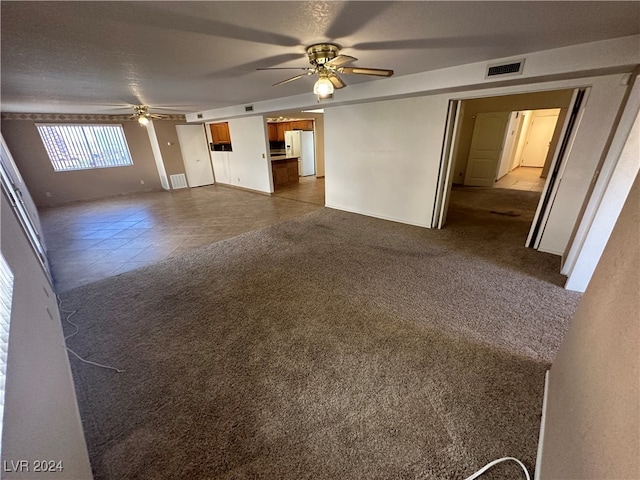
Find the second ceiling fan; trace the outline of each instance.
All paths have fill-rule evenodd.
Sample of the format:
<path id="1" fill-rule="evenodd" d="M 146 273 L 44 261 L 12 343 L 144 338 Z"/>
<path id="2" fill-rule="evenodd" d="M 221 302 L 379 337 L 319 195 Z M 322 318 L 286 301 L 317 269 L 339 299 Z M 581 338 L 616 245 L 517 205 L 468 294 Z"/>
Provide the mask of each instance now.
<path id="1" fill-rule="evenodd" d="M 368 75 L 384 77 L 389 77 L 393 75 L 393 70 L 385 69 L 345 66 L 357 60 L 355 57 L 340 54 L 340 46 L 330 43 L 321 43 L 309 46 L 306 50 L 311 67 L 283 67 L 259 68 L 256 70 L 302 70 L 306 72 L 276 83 L 274 86 L 281 85 L 309 75 L 318 74 L 319 77 L 314 86 L 314 93 L 323 98 L 327 98 L 331 96 L 335 88 L 339 89 L 347 86 L 338 74 L 353 74 Z"/>

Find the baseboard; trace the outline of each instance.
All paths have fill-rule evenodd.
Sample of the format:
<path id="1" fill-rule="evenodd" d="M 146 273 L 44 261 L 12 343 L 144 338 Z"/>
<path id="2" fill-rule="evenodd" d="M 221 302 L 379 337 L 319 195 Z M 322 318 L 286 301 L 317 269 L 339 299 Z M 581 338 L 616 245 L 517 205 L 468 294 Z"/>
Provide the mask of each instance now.
<path id="1" fill-rule="evenodd" d="M 534 480 L 540 480 L 540 476 L 541 460 L 542 454 L 546 420 L 547 401 L 548 397 L 549 370 L 547 370 L 545 374 L 545 379 L 543 401 L 541 422 L 538 445 L 535 470 L 534 475 Z"/>
<path id="2" fill-rule="evenodd" d="M 420 223 L 411 222 L 407 220 L 403 219 L 399 219 L 394 217 L 383 216 L 376 213 L 371 213 L 367 212 L 357 209 L 353 209 L 342 207 L 332 205 L 325 203 L 325 207 L 337 210 L 380 219 L 383 220 L 409 225 L 426 228 L 431 228 L 431 226 L 426 224 Z"/>

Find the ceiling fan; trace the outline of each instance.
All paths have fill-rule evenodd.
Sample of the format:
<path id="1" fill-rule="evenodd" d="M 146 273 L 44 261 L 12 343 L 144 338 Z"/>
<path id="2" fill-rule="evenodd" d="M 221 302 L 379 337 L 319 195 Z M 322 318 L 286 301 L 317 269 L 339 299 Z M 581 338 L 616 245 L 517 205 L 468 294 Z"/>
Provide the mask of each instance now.
<path id="1" fill-rule="evenodd" d="M 141 126 L 146 126 L 153 119 L 163 119 L 167 117 L 165 115 L 153 114 L 149 112 L 149 107 L 145 105 L 133 105 L 134 113 L 130 118 L 138 121 Z"/>
<path id="2" fill-rule="evenodd" d="M 305 76 L 317 73 L 319 77 L 314 86 L 313 92 L 321 98 L 330 98 L 334 92 L 334 88 L 341 89 L 347 85 L 338 74 L 353 74 L 368 75 L 384 77 L 389 77 L 393 75 L 393 70 L 361 67 L 353 67 L 345 66 L 357 60 L 355 57 L 340 54 L 340 45 L 329 43 L 322 43 L 312 45 L 306 48 L 306 51 L 311 67 L 283 67 L 259 68 L 256 70 L 303 70 L 306 72 L 295 76 L 274 84 L 274 86 L 281 85 L 296 80 Z"/>

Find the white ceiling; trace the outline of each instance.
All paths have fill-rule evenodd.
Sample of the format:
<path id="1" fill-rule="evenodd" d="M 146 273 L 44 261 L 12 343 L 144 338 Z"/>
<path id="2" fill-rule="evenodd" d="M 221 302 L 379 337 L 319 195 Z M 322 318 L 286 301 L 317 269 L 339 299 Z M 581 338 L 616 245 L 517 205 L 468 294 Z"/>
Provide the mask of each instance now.
<path id="1" fill-rule="evenodd" d="M 425 1 L 403 2 L 312 2 L 284 1 L 110 2 L 88 1 L 57 2 L 1 1 L 1 111 L 6 112 L 45 113 L 127 113 L 131 104 L 149 104 L 152 111 L 167 107 L 185 113 L 290 96 L 311 91 L 312 76 L 276 87 L 270 85 L 299 73 L 295 71 L 255 71 L 259 67 L 308 67 L 305 46 L 326 40 L 343 46 L 342 53 L 359 58 L 354 66 L 394 69 L 397 76 L 588 42 L 640 33 L 640 2 L 551 2 L 545 1 L 487 2 L 435 2 Z M 382 79 L 357 75 L 343 75 L 347 85 Z"/>

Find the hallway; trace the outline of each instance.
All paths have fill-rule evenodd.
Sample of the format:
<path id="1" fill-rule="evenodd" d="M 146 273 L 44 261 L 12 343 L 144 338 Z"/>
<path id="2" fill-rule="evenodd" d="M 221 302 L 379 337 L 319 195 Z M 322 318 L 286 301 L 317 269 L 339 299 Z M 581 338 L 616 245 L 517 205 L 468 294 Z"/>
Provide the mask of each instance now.
<path id="1" fill-rule="evenodd" d="M 533 191 L 542 192 L 546 179 L 547 178 L 541 178 L 540 175 L 543 169 L 535 167 L 517 167 L 494 183 L 494 188 L 503 188 L 508 189 Z"/>

